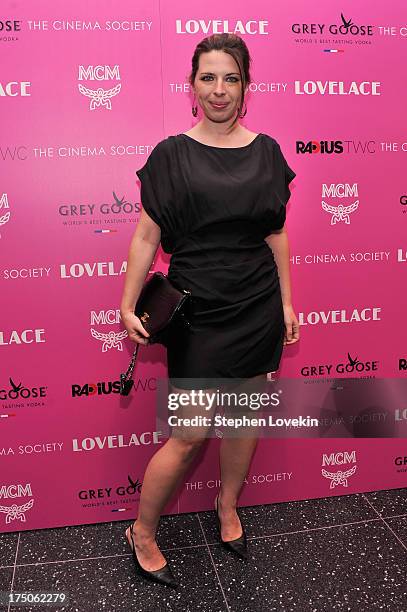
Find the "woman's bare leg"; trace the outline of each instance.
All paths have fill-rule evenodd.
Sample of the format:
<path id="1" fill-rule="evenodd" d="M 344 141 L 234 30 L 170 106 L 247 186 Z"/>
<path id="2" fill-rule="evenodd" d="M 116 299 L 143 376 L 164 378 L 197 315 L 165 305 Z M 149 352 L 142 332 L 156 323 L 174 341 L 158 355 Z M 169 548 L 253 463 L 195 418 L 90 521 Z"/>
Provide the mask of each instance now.
<path id="1" fill-rule="evenodd" d="M 160 449 L 153 455 L 148 464 L 144 475 L 137 518 L 134 524 L 134 540 L 139 561 L 143 568 L 152 571 L 165 566 L 165 559 L 155 540 L 158 525 L 161 513 L 180 483 L 197 452 L 206 438 L 207 430 L 195 428 L 186 432 L 174 432 L 180 437 L 170 437 Z M 182 416 L 191 416 L 191 410 L 183 406 Z M 172 387 L 170 392 L 180 392 L 187 393 L 187 390 Z M 212 411 L 205 411 L 208 416 L 212 415 Z M 130 542 L 130 533 L 128 529 L 127 537 Z M 193 406 L 193 412 L 197 413 L 197 408 Z"/>
<path id="2" fill-rule="evenodd" d="M 224 541 L 236 539 L 242 535 L 242 530 L 239 518 L 236 511 L 236 507 L 241 488 L 248 471 L 250 463 L 258 442 L 258 432 L 255 427 L 251 433 L 253 437 L 249 437 L 250 431 L 245 429 L 247 437 L 241 438 L 224 436 L 220 445 L 220 461 L 221 483 L 219 494 L 219 517 L 222 525 L 221 536 Z M 248 387 L 244 385 L 245 392 L 250 392 L 250 383 L 254 384 L 252 390 L 257 391 L 261 388 L 261 383 L 267 379 L 265 374 L 251 378 Z M 233 391 L 238 392 L 242 389 L 238 386 L 233 388 Z M 252 416 L 256 417 L 255 411 Z"/>

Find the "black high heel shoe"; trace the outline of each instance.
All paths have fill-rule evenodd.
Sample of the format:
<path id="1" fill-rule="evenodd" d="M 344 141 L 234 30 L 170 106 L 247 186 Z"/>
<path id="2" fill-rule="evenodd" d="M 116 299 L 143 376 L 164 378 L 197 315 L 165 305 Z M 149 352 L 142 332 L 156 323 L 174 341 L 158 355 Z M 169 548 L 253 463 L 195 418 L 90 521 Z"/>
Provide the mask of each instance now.
<path id="1" fill-rule="evenodd" d="M 247 542 L 245 530 L 240 515 L 239 518 L 241 523 L 242 529 L 242 534 L 239 538 L 229 541 L 223 541 L 221 535 L 221 525 L 218 513 L 218 494 L 216 497 L 216 516 L 218 529 L 219 533 L 219 537 L 222 544 L 227 550 L 231 551 L 239 556 L 240 558 L 247 559 L 248 555 Z"/>
<path id="2" fill-rule="evenodd" d="M 127 535 L 127 530 L 126 530 L 125 535 L 127 541 L 132 551 L 133 555 L 133 559 L 137 570 L 140 575 L 154 582 L 156 582 L 174 588 L 180 585 L 179 584 L 173 575 L 168 562 L 161 568 L 157 570 L 152 570 L 150 571 L 145 569 L 141 566 L 136 554 L 135 544 L 133 538 L 133 523 L 127 528 L 128 530 L 130 527 L 131 543 L 130 545 Z"/>

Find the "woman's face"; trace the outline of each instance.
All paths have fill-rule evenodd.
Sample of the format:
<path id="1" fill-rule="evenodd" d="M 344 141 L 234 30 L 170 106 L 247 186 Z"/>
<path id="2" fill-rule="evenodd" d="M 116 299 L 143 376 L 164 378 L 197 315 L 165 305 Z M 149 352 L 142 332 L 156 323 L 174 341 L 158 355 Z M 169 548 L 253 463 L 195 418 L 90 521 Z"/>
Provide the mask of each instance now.
<path id="1" fill-rule="evenodd" d="M 223 123 L 234 119 L 240 103 L 241 91 L 242 83 L 240 78 L 238 65 L 231 55 L 222 51 L 212 50 L 212 51 L 201 54 L 199 60 L 199 68 L 196 75 L 193 89 L 198 102 L 207 118 L 216 123 Z"/>

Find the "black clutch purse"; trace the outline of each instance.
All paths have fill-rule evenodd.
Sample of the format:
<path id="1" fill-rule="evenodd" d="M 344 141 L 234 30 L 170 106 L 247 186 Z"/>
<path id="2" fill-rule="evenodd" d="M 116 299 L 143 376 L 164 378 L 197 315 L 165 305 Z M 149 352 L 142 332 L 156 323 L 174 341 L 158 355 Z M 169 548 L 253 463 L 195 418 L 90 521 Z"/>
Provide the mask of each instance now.
<path id="1" fill-rule="evenodd" d="M 134 313 L 142 322 L 146 330 L 150 335 L 148 339 L 148 344 L 159 343 L 167 346 L 171 336 L 180 325 L 190 327 L 190 322 L 186 315 L 186 307 L 191 294 L 189 290 L 181 289 L 170 282 L 167 276 L 161 272 L 154 272 L 151 277 L 145 282 L 135 307 Z M 135 382 L 132 377 L 140 343 L 136 343 L 132 359 L 126 372 L 120 374 L 120 395 L 128 396 Z"/>

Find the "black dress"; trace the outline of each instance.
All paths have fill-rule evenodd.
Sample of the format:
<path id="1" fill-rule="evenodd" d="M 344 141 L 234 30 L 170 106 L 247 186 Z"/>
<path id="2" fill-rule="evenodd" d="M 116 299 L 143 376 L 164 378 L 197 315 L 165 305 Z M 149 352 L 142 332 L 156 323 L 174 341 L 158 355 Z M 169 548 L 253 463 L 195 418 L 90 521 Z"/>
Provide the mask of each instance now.
<path id="1" fill-rule="evenodd" d="M 168 274 L 169 279 L 181 288 L 190 289 L 192 296 L 189 312 L 192 327 L 180 329 L 167 346 L 168 377 L 174 385 L 187 389 L 211 386 L 211 380 L 219 378 L 245 378 L 278 370 L 283 348 L 284 321 L 278 272 L 272 251 L 263 239 L 273 230 L 283 228 L 286 216 L 286 205 L 290 196 L 289 183 L 297 175 L 289 167 L 276 140 L 262 132 L 249 144 L 235 149 L 206 145 L 183 133 L 167 138 L 156 145 L 145 164 L 137 173 L 141 181 L 141 200 L 146 213 L 161 227 L 161 244 L 164 251 L 172 254 Z M 200 379 L 200 386 L 192 381 L 178 379 Z"/>

